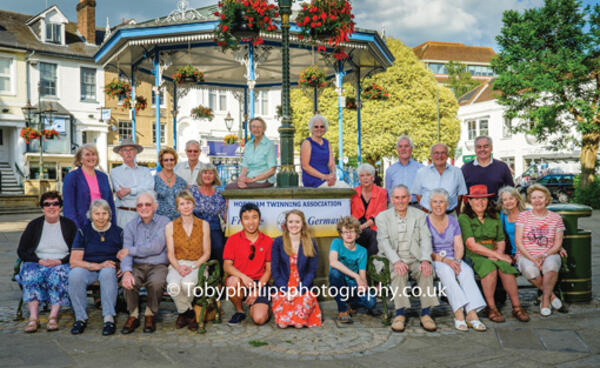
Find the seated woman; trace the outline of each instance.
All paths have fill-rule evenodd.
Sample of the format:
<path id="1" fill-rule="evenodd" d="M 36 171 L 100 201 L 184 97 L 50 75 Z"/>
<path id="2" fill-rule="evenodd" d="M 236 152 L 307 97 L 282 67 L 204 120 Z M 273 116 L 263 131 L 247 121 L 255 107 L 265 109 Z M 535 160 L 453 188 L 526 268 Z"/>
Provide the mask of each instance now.
<path id="1" fill-rule="evenodd" d="M 111 223 L 112 214 L 110 206 L 105 200 L 99 199 L 91 203 L 88 216 L 92 221 L 78 230 L 72 248 L 70 262 L 71 269 L 68 290 L 75 316 L 75 321 L 71 330 L 71 334 L 79 334 L 83 333 L 87 325 L 88 316 L 86 312 L 87 302 L 87 286 L 97 281 L 100 283 L 100 290 L 102 310 L 104 321 L 103 335 L 112 335 L 115 331 L 114 317 L 116 313 L 115 307 L 118 293 L 117 270 L 117 252 L 122 248 L 123 238 L 123 232 L 121 228 Z"/>
<path id="2" fill-rule="evenodd" d="M 276 171 L 277 161 L 275 147 L 272 141 L 264 136 L 266 129 L 266 123 L 261 117 L 254 117 L 249 124 L 250 130 L 253 136 L 245 145 L 243 158 L 241 164 L 242 170 L 237 182 L 233 182 L 227 185 L 225 189 L 265 188 L 273 186 L 275 182 L 274 175 Z"/>
<path id="3" fill-rule="evenodd" d="M 498 195 L 498 207 L 500 211 L 500 217 L 503 229 L 507 238 L 508 243 L 505 252 L 512 257 L 516 256 L 515 233 L 515 224 L 520 213 L 526 210 L 524 201 L 519 192 L 514 187 L 507 186 L 500 188 Z"/>
<path id="4" fill-rule="evenodd" d="M 195 200 L 196 205 L 193 212 L 195 216 L 208 222 L 210 226 L 211 254 L 211 259 L 218 260 L 222 268 L 223 262 L 223 253 L 225 242 L 225 237 L 221 227 L 221 218 L 225 218 L 226 201 L 219 191 L 214 187 L 222 185 L 215 166 L 210 164 L 201 164 L 197 179 L 197 185 L 193 185 L 190 190 Z"/>
<path id="5" fill-rule="evenodd" d="M 565 227 L 561 216 L 547 209 L 547 205 L 551 203 L 552 199 L 551 194 L 547 188 L 538 184 L 533 184 L 527 190 L 528 199 L 532 206 L 531 210 L 521 212 L 518 217 L 516 225 L 515 238 L 517 250 L 517 266 L 521 273 L 535 286 L 543 292 L 540 307 L 541 316 L 550 316 L 552 307 L 559 310 L 562 306 L 562 302 L 553 292 L 558 277 L 558 273 L 562 264 L 560 255 Z"/>
<path id="6" fill-rule="evenodd" d="M 375 297 L 367 292 L 368 285 L 366 276 L 367 260 L 367 254 L 366 249 L 356 243 L 360 229 L 360 223 L 354 217 L 346 216 L 341 218 L 337 224 L 337 230 L 341 237 L 333 240 L 330 247 L 329 258 L 329 282 L 330 288 L 336 288 L 337 292 L 334 298 L 336 302 L 338 310 L 338 315 L 337 319 L 342 323 L 352 323 L 350 308 L 362 307 L 366 308 L 369 314 L 376 315 L 379 313 L 375 310 L 376 301 Z M 352 296 L 344 300 L 344 294 Z M 364 294 L 360 295 L 356 289 L 361 290 Z M 346 294 L 344 288 L 348 291 Z"/>
<path id="7" fill-rule="evenodd" d="M 44 215 L 31 221 L 22 234 L 19 243 L 17 252 L 19 257 L 23 262 L 18 276 L 18 280 L 23 290 L 23 301 L 29 304 L 29 319 L 24 332 L 31 333 L 36 332 L 39 327 L 38 312 L 40 302 L 50 304 L 51 308 L 47 326 L 48 331 L 58 331 L 58 316 L 60 307 L 69 305 L 67 285 L 70 268 L 69 263 L 70 251 L 77 229 L 74 222 L 60 215 L 60 209 L 62 205 L 62 199 L 59 193 L 55 191 L 43 193 L 39 201 Z"/>
<path id="8" fill-rule="evenodd" d="M 430 204 L 431 212 L 427 217 L 427 224 L 432 235 L 432 245 L 433 251 L 432 256 L 434 269 L 446 290 L 446 295 L 454 313 L 455 329 L 466 332 L 469 326 L 477 331 L 486 331 L 486 326 L 478 319 L 477 312 L 484 308 L 486 304 L 475 281 L 473 270 L 462 259 L 464 252 L 464 247 L 460 227 L 456 218 L 445 213 L 449 203 L 449 193 L 441 188 L 430 191 Z M 463 310 L 466 311 L 466 322 Z"/>
<path id="9" fill-rule="evenodd" d="M 191 193 L 186 190 L 181 190 L 175 198 L 176 207 L 181 216 L 166 225 L 165 232 L 168 258 L 170 263 L 167 276 L 167 290 L 174 302 L 179 315 L 175 324 L 178 329 L 188 326 L 191 331 L 196 331 L 198 326 L 192 306 L 194 295 L 193 290 L 198 281 L 198 268 L 210 259 L 210 228 L 207 222 L 194 216 L 193 211 L 196 203 Z"/>
<path id="10" fill-rule="evenodd" d="M 321 313 L 316 297 L 309 290 L 313 285 L 313 281 L 317 271 L 318 262 L 317 247 L 315 240 L 311 239 L 304 214 L 298 210 L 291 210 L 286 214 L 283 226 L 283 235 L 274 239 L 271 256 L 271 266 L 274 284 L 279 292 L 274 296 L 272 308 L 277 325 L 282 329 L 292 325 L 296 328 L 320 326 L 322 322 Z"/>
<path id="11" fill-rule="evenodd" d="M 174 169 L 178 159 L 178 155 L 174 149 L 170 147 L 165 147 L 159 151 L 159 161 L 162 167 L 161 171 L 154 176 L 154 189 L 157 198 L 158 206 L 156 213 L 167 217 L 172 221 L 179 217 L 179 213 L 176 209 L 175 200 L 177 193 L 187 188 L 187 182 L 181 177 L 175 174 Z"/>
<path id="12" fill-rule="evenodd" d="M 324 136 L 328 127 L 328 123 L 325 117 L 317 114 L 311 118 L 308 124 L 311 136 L 305 139 L 301 146 L 301 150 L 300 155 L 302 171 L 302 182 L 304 187 L 311 187 L 315 188 L 320 187 L 331 187 L 348 188 L 349 186 L 344 182 L 340 182 L 336 181 L 336 168 L 332 150 L 328 141 Z"/>
<path id="13" fill-rule="evenodd" d="M 474 271 L 480 276 L 484 296 L 489 309 L 488 318 L 494 322 L 505 322 L 504 318 L 498 310 L 494 298 L 494 292 L 499 277 L 503 286 L 510 298 L 513 308 L 512 314 L 521 322 L 529 322 L 529 317 L 520 304 L 515 274 L 517 274 L 517 270 L 511 266 L 512 258 L 504 253 L 505 238 L 500 221 L 492 206 L 492 202 L 487 199 L 494 194 L 488 192 L 486 185 L 474 185 L 469 188 L 469 194 L 465 196 L 467 200 L 464 210 L 460 215 L 458 219 L 464 241 L 467 247 L 466 256 L 472 261 Z"/>
<path id="14" fill-rule="evenodd" d="M 351 215 L 360 221 L 360 235 L 356 242 L 366 248 L 368 256 L 374 255 L 378 253 L 377 236 L 377 228 L 375 224 L 375 217 L 382 211 L 387 209 L 387 200 L 388 196 L 386 190 L 374 184 L 375 172 L 375 168 L 371 165 L 366 163 L 360 165 L 357 169 L 357 173 L 361 184 L 355 188 L 356 193 L 351 199 Z"/>

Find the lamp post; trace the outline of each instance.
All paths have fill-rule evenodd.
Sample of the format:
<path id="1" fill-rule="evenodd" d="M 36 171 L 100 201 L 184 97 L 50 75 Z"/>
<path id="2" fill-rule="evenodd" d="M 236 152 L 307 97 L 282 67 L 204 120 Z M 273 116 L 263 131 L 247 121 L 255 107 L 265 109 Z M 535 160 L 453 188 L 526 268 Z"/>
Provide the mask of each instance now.
<path id="1" fill-rule="evenodd" d="M 233 120 L 234 120 L 230 113 L 231 112 L 227 112 L 227 114 L 225 118 L 224 119 L 226 127 L 229 130 L 227 131 L 231 131 L 233 124 Z"/>
<path id="2" fill-rule="evenodd" d="M 289 35 L 290 27 L 289 18 L 291 14 L 291 8 L 292 0 L 278 0 L 281 17 L 282 47 L 282 90 L 281 94 L 282 118 L 282 123 L 278 130 L 280 134 L 281 164 L 281 168 L 277 176 L 277 183 L 278 187 L 298 187 L 298 175 L 294 169 L 294 146 L 293 142 L 295 129 L 291 123 L 290 104 L 289 54 Z"/>
<path id="3" fill-rule="evenodd" d="M 50 103 L 48 105 L 46 109 L 42 109 L 41 100 L 41 85 L 42 84 L 38 83 L 38 105 L 37 109 L 32 106 L 28 100 L 26 104 L 22 109 L 24 116 L 26 122 L 28 126 L 33 126 L 34 115 L 37 115 L 38 119 L 39 133 L 40 133 L 39 142 L 40 156 L 39 179 L 44 179 L 43 145 L 43 140 L 44 136 L 42 133 L 44 129 L 43 122 L 44 115 L 48 116 L 48 120 L 50 125 L 52 124 L 52 114 L 57 111 L 53 109 Z"/>

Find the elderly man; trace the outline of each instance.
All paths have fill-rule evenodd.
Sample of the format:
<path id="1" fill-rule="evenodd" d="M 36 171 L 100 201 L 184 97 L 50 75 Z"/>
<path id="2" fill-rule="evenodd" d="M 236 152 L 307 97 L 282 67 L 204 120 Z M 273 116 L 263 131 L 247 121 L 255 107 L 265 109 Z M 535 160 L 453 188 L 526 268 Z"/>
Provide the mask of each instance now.
<path id="1" fill-rule="evenodd" d="M 399 185 L 405 185 L 408 189 L 412 187 L 414 179 L 418 170 L 424 166 L 422 164 L 412 159 L 411 156 L 414 146 L 411 140 L 408 136 L 404 135 L 397 140 L 396 149 L 399 157 L 399 161 L 390 166 L 386 171 L 385 176 L 385 188 L 390 195 L 392 189 Z M 412 205 L 417 205 L 416 196 L 412 195 L 410 203 Z"/>
<path id="2" fill-rule="evenodd" d="M 137 217 L 136 210 L 136 197 L 138 194 L 153 190 L 154 186 L 154 181 L 149 168 L 136 165 L 135 159 L 136 155 L 143 151 L 143 147 L 135 143 L 129 139 L 124 139 L 120 145 L 113 148 L 113 151 L 121 156 L 124 164 L 111 170 L 110 174 L 116 197 L 115 201 L 117 225 L 123 229 L 128 222 Z"/>
<path id="3" fill-rule="evenodd" d="M 185 146 L 185 150 L 188 160 L 185 162 L 180 162 L 175 168 L 175 174 L 185 179 L 189 188 L 197 183 L 197 177 L 200 170 L 199 158 L 201 152 L 200 143 L 195 140 L 189 140 Z"/>
<path id="4" fill-rule="evenodd" d="M 131 333 L 140 325 L 139 318 L 139 289 L 143 286 L 147 291 L 147 304 L 145 310 L 144 332 L 153 333 L 156 327 L 154 317 L 158 311 L 159 304 L 163 295 L 168 269 L 168 261 L 166 248 L 165 229 L 170 220 L 166 217 L 155 213 L 158 205 L 153 192 L 147 192 L 139 195 L 137 199 L 137 210 L 138 216 L 126 225 L 124 233 L 123 249 L 116 255 L 121 261 L 121 270 L 123 274 L 122 282 L 129 316 L 121 332 L 125 334 Z"/>
<path id="5" fill-rule="evenodd" d="M 443 188 L 449 193 L 447 214 L 452 214 L 456 216 L 459 214 L 462 195 L 467 194 L 467 190 L 464 178 L 460 169 L 447 163 L 448 155 L 448 146 L 442 143 L 439 143 L 432 146 L 431 151 L 431 156 L 432 164 L 421 168 L 417 173 L 412 186 L 412 192 L 417 198 L 422 209 L 428 213 L 431 211 L 430 204 L 430 194 L 432 190 L 439 188 Z"/>
<path id="6" fill-rule="evenodd" d="M 504 186 L 514 186 L 513 178 L 509 167 L 503 162 L 492 159 L 492 153 L 493 147 L 492 138 L 488 136 L 477 136 L 474 141 L 475 147 L 476 157 L 474 161 L 464 164 L 461 168 L 468 188 L 474 185 L 482 184 L 487 186 L 489 193 L 494 193 L 493 201 L 495 200 L 499 189 Z"/>
<path id="7" fill-rule="evenodd" d="M 396 311 L 391 328 L 395 332 L 401 332 L 405 330 L 406 314 L 406 309 L 410 308 L 408 280 L 409 274 L 417 281 L 418 289 L 414 289 L 413 294 L 420 297 L 421 307 L 420 319 L 422 327 L 427 331 L 436 331 L 436 325 L 430 315 L 431 308 L 439 304 L 433 285 L 432 250 L 431 235 L 427 225 L 425 213 L 415 208 L 408 206 L 412 195 L 405 185 L 398 185 L 391 190 L 390 195 L 393 207 L 382 212 L 375 218 L 378 229 L 377 237 L 379 248 L 379 254 L 389 260 L 391 268 L 391 276 L 392 296 Z"/>

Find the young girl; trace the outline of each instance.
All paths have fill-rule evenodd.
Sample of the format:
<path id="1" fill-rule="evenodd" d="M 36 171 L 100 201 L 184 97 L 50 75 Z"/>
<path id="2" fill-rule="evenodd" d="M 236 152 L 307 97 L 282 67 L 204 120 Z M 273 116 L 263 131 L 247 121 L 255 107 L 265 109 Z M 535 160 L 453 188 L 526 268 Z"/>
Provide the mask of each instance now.
<path id="1" fill-rule="evenodd" d="M 320 326 L 322 322 L 320 309 L 315 295 L 310 292 L 317 269 L 318 262 L 316 242 L 310 236 L 304 213 L 298 210 L 291 210 L 286 214 L 283 229 L 283 235 L 275 239 L 272 247 L 271 262 L 274 284 L 280 292 L 274 296 L 272 308 L 277 325 L 282 329 L 292 325 L 297 328 Z"/>

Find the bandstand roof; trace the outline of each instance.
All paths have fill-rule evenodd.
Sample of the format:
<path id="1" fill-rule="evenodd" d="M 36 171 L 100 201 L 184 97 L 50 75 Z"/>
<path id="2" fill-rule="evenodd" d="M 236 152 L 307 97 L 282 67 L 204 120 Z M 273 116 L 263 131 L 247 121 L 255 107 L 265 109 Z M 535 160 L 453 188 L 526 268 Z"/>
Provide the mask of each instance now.
<path id="1" fill-rule="evenodd" d="M 162 72 L 163 78 L 168 80 L 178 67 L 190 64 L 194 65 L 204 73 L 205 82 L 198 85 L 226 88 L 246 88 L 246 66 L 239 61 L 245 54 L 246 45 L 240 45 L 240 52 L 222 51 L 214 40 L 213 31 L 218 24 L 218 20 L 214 13 L 219 8 L 215 5 L 203 8 L 187 10 L 191 15 L 184 21 L 173 16 L 174 12 L 169 16 L 137 24 L 123 25 L 114 30 L 110 38 L 103 43 L 94 57 L 95 62 L 110 70 L 118 70 L 123 75 L 130 77 L 132 66 L 149 77 L 153 68 L 154 53 L 158 50 L 162 64 L 166 62 L 167 67 Z M 371 73 L 382 71 L 393 64 L 394 58 L 384 41 L 376 31 L 357 28 L 347 43 L 343 44 L 350 56 L 343 69 L 351 75 L 359 66 L 361 78 Z M 267 88 L 280 86 L 282 77 L 281 32 L 261 33 L 265 44 L 255 47 L 255 54 L 259 61 L 256 67 L 256 88 Z M 315 51 L 310 43 L 298 39 L 299 28 L 292 22 L 290 33 L 290 81 L 292 85 L 296 83 L 301 72 L 307 65 L 318 64 L 330 77 L 334 77 L 334 65 L 332 57 L 324 57 Z M 141 77 L 140 73 L 136 73 L 136 80 Z"/>

